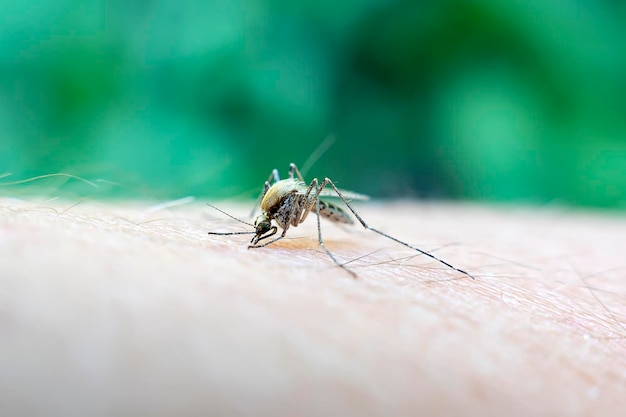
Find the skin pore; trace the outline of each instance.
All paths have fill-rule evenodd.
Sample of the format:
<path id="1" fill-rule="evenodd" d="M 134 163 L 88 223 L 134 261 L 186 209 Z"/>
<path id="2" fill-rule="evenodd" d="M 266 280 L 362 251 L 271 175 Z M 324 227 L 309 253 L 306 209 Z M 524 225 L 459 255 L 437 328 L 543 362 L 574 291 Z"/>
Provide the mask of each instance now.
<path id="1" fill-rule="evenodd" d="M 265 248 L 246 249 L 251 236 L 208 236 L 207 231 L 248 231 L 247 227 L 200 203 L 168 207 L 139 202 L 26 201 L 3 197 L 0 201 L 0 405 L 1 415 L 140 415 L 349 416 L 482 415 L 618 416 L 626 407 L 626 262 L 623 255 L 626 220 L 617 216 L 552 209 L 528 209 L 410 202 L 354 204 L 368 224 L 434 254 L 477 277 L 473 280 L 362 228 L 322 224 L 323 239 L 329 250 L 357 274 L 356 279 L 334 264 L 318 246 L 315 217 L 290 230 L 286 238 Z M 217 202 L 218 208 L 245 218 L 250 206 Z"/>

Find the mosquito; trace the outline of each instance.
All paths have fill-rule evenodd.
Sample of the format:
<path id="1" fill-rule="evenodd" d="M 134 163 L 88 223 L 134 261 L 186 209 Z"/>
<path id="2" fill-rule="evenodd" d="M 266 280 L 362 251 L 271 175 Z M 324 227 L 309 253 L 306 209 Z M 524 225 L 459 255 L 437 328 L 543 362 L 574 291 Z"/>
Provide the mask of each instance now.
<path id="1" fill-rule="evenodd" d="M 349 199 L 356 200 L 368 200 L 367 196 L 349 191 L 341 190 L 327 177 L 320 183 L 316 177 L 308 186 L 296 165 L 291 162 L 289 170 L 289 178 L 281 180 L 277 169 L 273 170 L 268 179 L 252 213 L 254 214 L 256 207 L 260 205 L 261 212 L 256 218 L 253 224 L 248 223 L 234 217 L 214 207 L 219 211 L 234 219 L 254 227 L 255 231 L 235 232 L 208 232 L 209 235 L 229 235 L 254 234 L 248 248 L 263 248 L 284 238 L 290 226 L 296 227 L 304 221 L 312 210 L 316 214 L 317 220 L 318 243 L 333 262 L 354 277 L 357 275 L 350 269 L 338 261 L 325 245 L 321 234 L 320 218 L 324 217 L 336 223 L 353 225 L 354 221 L 342 208 L 319 197 L 338 197 L 364 228 L 431 258 L 448 267 L 473 279 L 475 277 L 464 270 L 458 268 L 428 252 L 385 233 L 368 225 L 350 204 Z M 283 232 L 275 238 L 265 240 L 277 234 L 279 226 Z M 330 190 L 325 188 L 330 186 Z"/>

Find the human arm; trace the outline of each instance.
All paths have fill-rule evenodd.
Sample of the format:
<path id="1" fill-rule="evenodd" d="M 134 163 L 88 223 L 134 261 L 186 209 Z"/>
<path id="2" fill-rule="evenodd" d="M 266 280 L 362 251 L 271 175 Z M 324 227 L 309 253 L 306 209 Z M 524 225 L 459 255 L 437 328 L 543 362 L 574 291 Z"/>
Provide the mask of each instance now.
<path id="1" fill-rule="evenodd" d="M 419 258 L 407 259 L 411 252 L 358 228 L 347 232 L 323 223 L 325 243 L 343 261 L 368 255 L 349 264 L 359 276 L 356 280 L 339 268 L 318 248 L 314 219 L 308 220 L 310 228 L 289 230 L 291 238 L 265 248 L 248 250 L 246 236 L 207 236 L 208 231 L 246 228 L 202 205 L 154 211 L 145 203 L 38 203 L 1 199 L 0 204 L 1 267 L 0 348 L 0 399 L 8 411 L 52 415 L 435 415 L 615 415 L 624 409 L 626 394 L 626 335 L 623 327 L 625 283 L 619 279 L 624 263 L 618 242 L 626 230 L 623 219 L 552 211 L 520 210 L 513 212 L 484 207 L 407 203 L 356 206 L 370 225 L 430 250 L 452 242 L 463 242 L 437 251 L 437 255 L 476 275 L 476 281 Z M 223 204 L 233 214 L 248 213 L 246 206 Z"/>

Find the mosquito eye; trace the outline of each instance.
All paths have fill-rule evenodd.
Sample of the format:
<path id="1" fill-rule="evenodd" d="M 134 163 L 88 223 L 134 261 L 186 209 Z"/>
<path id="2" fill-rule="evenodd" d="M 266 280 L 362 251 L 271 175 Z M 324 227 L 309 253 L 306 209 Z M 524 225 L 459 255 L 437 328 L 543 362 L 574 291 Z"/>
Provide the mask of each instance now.
<path id="1" fill-rule="evenodd" d="M 260 234 L 267 232 L 271 227 L 270 222 L 262 219 L 255 222 L 255 226 L 257 233 L 262 233 Z"/>

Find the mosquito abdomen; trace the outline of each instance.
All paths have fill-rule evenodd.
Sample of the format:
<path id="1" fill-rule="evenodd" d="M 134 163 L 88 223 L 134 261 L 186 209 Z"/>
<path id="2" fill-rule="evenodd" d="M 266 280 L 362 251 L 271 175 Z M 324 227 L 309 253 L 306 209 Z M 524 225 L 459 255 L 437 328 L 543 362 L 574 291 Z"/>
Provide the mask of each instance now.
<path id="1" fill-rule="evenodd" d="M 331 203 L 319 199 L 319 214 L 324 217 L 334 222 L 342 223 L 347 224 L 354 224 L 353 219 L 344 211 L 339 207 Z"/>

